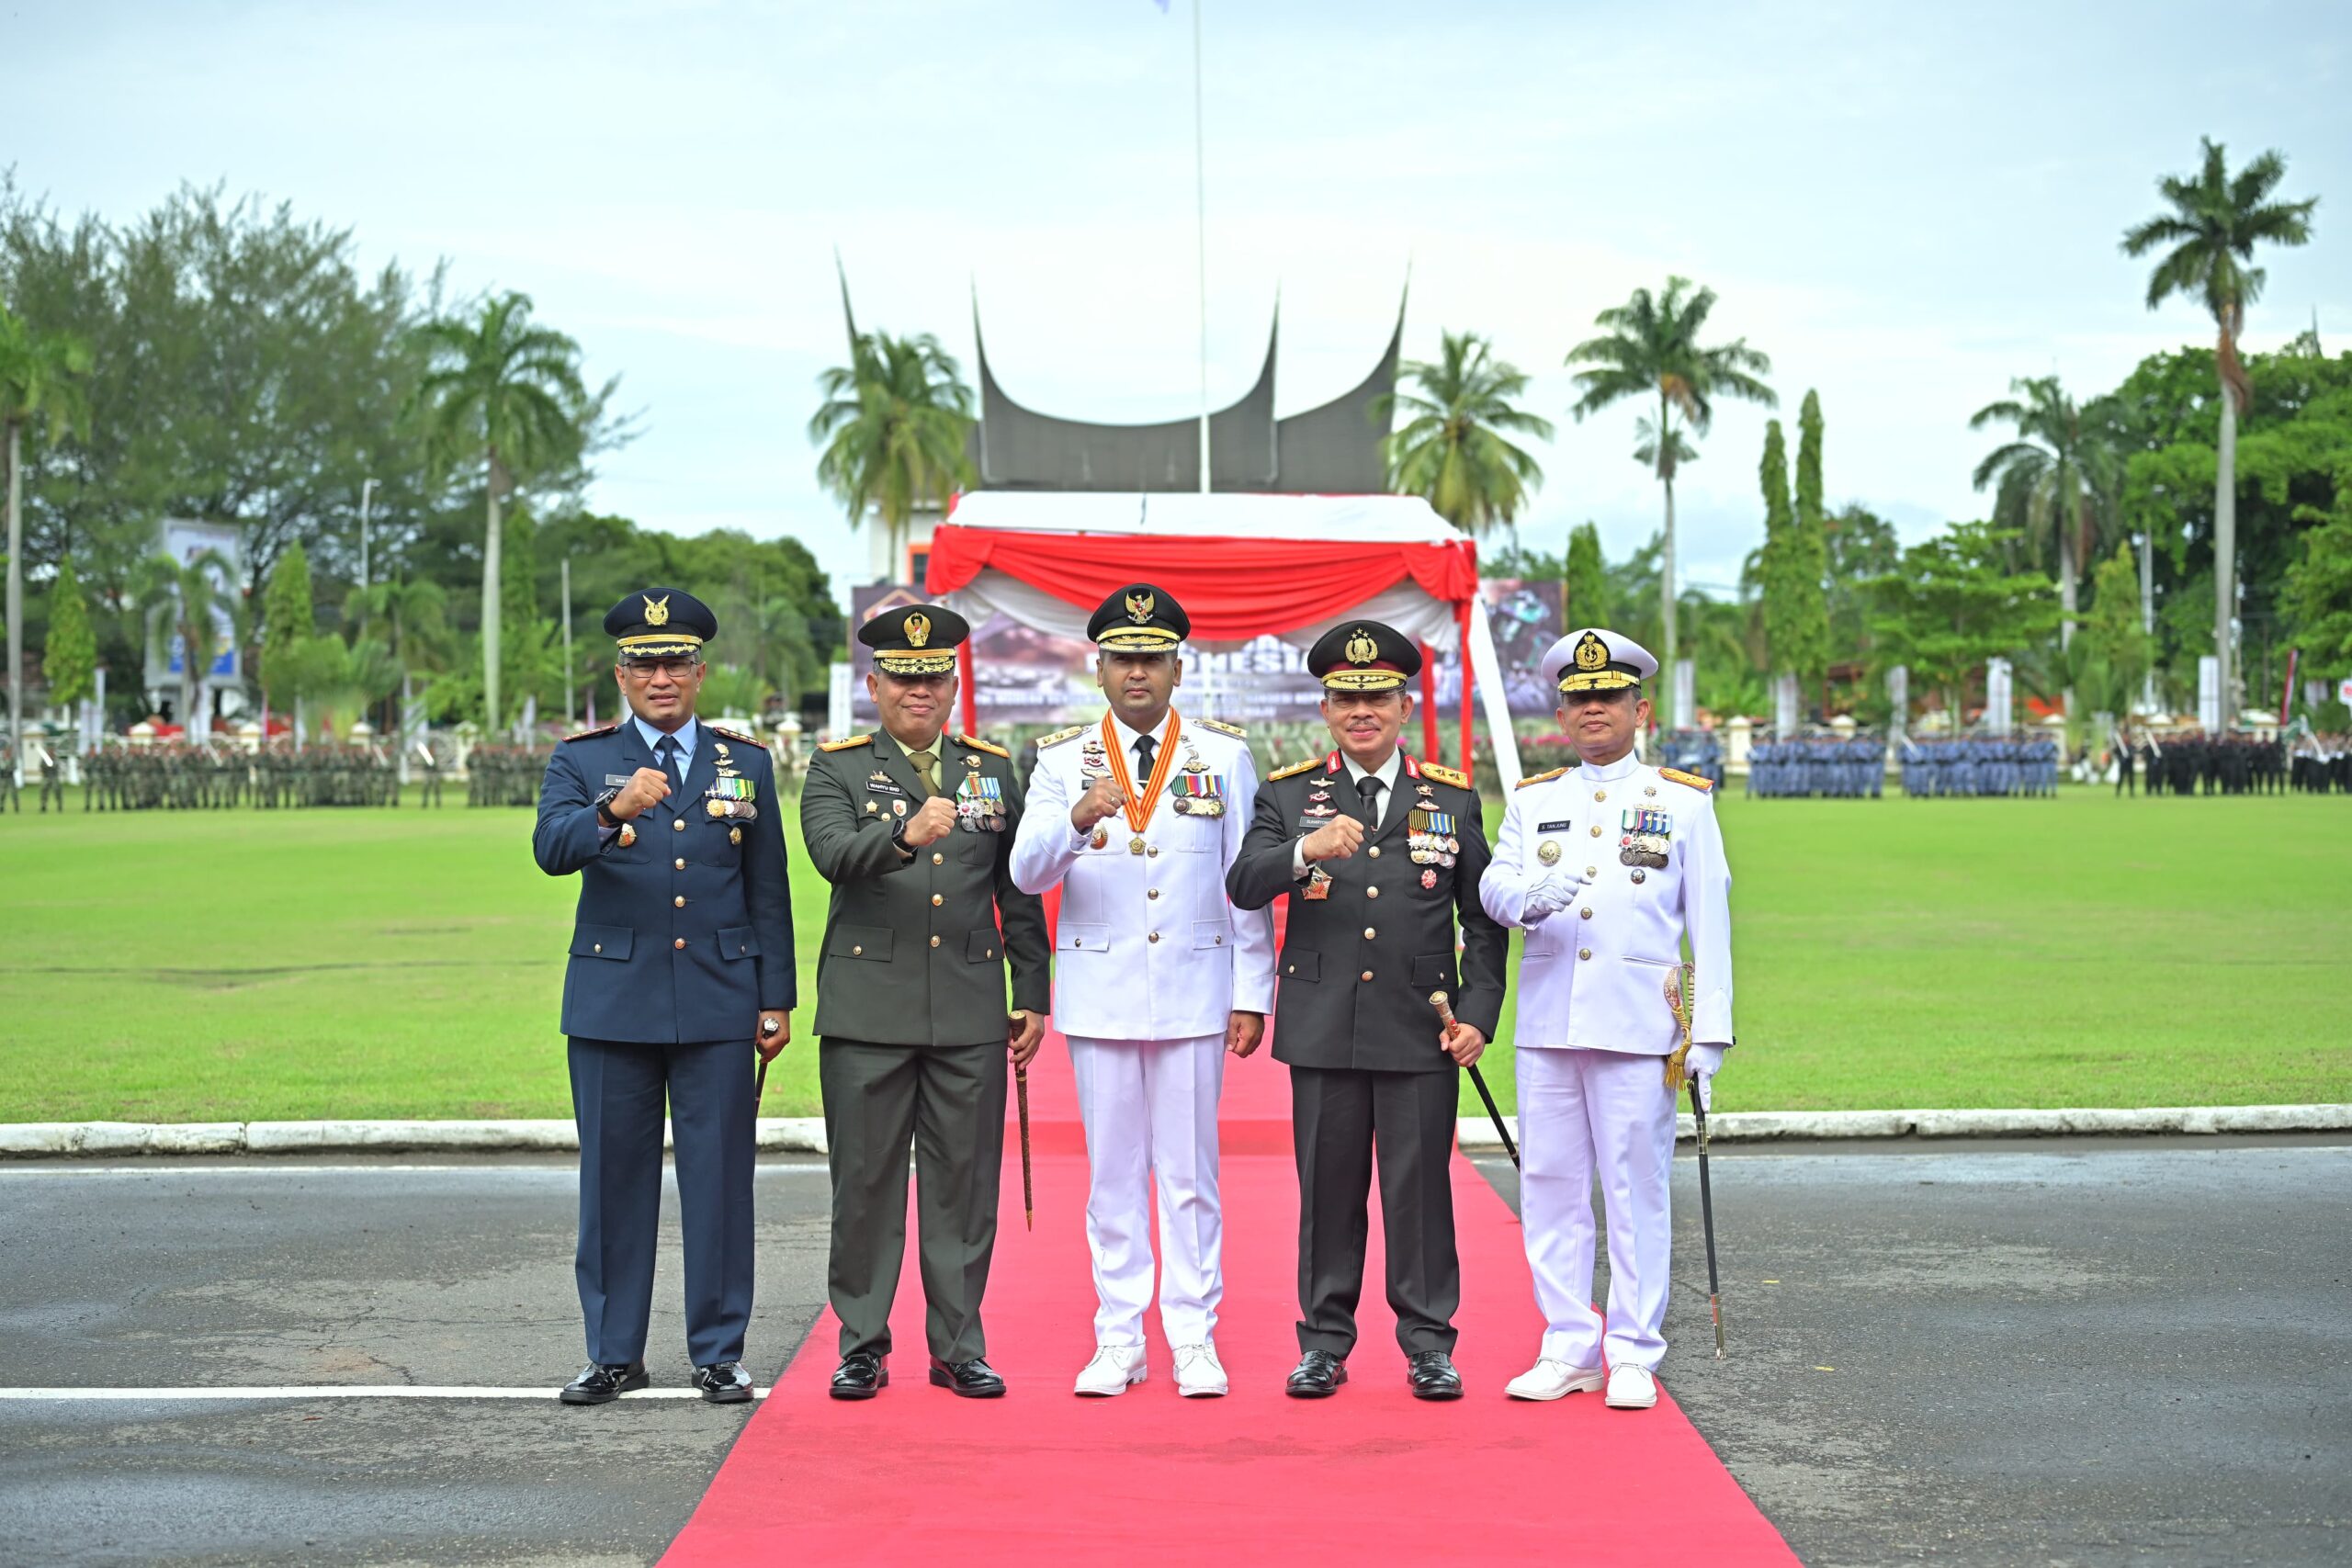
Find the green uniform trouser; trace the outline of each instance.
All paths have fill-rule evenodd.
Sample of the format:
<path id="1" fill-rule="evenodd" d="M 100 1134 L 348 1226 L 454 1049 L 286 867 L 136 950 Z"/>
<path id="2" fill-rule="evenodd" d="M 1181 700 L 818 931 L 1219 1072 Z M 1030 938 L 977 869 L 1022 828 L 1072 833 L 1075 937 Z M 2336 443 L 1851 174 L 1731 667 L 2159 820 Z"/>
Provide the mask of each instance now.
<path id="1" fill-rule="evenodd" d="M 829 1294 L 841 1325 L 841 1354 L 890 1351 L 889 1314 L 904 1257 L 910 1144 L 913 1147 L 917 1186 L 920 1267 L 927 1305 L 927 1337 L 931 1353 L 954 1363 L 986 1354 L 980 1311 L 995 1240 L 1005 1123 L 1008 1067 L 1002 1041 L 963 1046 L 908 1046 L 826 1038 L 820 1043 L 820 1067 L 832 1193 Z"/>

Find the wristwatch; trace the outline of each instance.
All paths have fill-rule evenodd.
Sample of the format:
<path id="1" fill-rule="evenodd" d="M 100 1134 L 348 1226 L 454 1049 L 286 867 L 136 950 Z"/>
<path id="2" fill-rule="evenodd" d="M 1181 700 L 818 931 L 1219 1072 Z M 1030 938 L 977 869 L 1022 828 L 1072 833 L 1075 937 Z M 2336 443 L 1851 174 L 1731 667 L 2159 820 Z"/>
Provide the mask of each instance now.
<path id="1" fill-rule="evenodd" d="M 906 840 L 907 818 L 893 817 L 888 842 L 901 854 L 911 858 L 915 852 Z"/>
<path id="2" fill-rule="evenodd" d="M 620 792 L 619 786 L 607 788 L 594 800 L 598 822 L 607 828 L 619 827 L 622 820 L 611 813 L 609 807 Z"/>

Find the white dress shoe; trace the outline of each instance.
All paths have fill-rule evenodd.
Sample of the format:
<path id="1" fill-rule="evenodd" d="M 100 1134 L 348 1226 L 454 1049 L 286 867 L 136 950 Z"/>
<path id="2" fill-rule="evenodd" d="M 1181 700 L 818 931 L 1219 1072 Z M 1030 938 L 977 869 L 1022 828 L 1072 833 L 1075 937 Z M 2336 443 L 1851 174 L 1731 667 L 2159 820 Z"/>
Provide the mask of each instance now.
<path id="1" fill-rule="evenodd" d="M 1562 1361 L 1545 1359 L 1506 1385 L 1505 1393 L 1510 1398 L 1530 1401 L 1553 1401 L 1577 1392 L 1599 1392 L 1608 1385 L 1608 1374 L 1600 1368 L 1574 1368 Z"/>
<path id="2" fill-rule="evenodd" d="M 1205 1342 L 1198 1345 L 1180 1347 L 1174 1350 L 1175 1376 L 1179 1395 L 1184 1397 L 1217 1397 L 1228 1393 L 1228 1382 L 1213 1344 Z"/>
<path id="3" fill-rule="evenodd" d="M 1605 1402 L 1608 1407 L 1621 1409 L 1646 1409 L 1655 1405 L 1657 1396 L 1655 1377 L 1646 1370 L 1638 1366 L 1628 1364 L 1614 1367 L 1610 1371 Z"/>
<path id="4" fill-rule="evenodd" d="M 1104 1397 L 1123 1394 L 1130 1385 L 1147 1380 L 1146 1348 L 1140 1345 L 1101 1345 L 1077 1377 L 1074 1393 L 1081 1396 Z"/>

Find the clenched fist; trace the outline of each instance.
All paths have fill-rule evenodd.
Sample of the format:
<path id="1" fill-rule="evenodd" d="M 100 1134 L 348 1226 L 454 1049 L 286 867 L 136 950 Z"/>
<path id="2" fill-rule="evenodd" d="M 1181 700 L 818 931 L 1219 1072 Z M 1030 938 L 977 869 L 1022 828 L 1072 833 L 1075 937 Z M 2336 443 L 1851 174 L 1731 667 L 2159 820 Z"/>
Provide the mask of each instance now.
<path id="1" fill-rule="evenodd" d="M 1072 807 L 1070 818 L 1074 829 L 1080 833 L 1091 833 L 1096 825 L 1124 807 L 1127 799 L 1125 791 L 1112 778 L 1106 775 L 1096 779 Z"/>
<path id="2" fill-rule="evenodd" d="M 1366 829 L 1362 820 L 1352 816 L 1341 815 L 1328 822 L 1306 838 L 1302 846 L 1303 855 L 1309 863 L 1351 857 L 1363 842 Z"/>
<path id="3" fill-rule="evenodd" d="M 607 807 L 609 814 L 621 820 L 630 819 L 668 796 L 672 787 L 669 776 L 662 769 L 643 767 L 639 768 Z"/>
<path id="4" fill-rule="evenodd" d="M 910 846 L 927 846 L 953 830 L 956 823 L 956 809 L 950 798 L 943 795 L 927 798 L 907 820 L 903 835 L 905 842 Z"/>

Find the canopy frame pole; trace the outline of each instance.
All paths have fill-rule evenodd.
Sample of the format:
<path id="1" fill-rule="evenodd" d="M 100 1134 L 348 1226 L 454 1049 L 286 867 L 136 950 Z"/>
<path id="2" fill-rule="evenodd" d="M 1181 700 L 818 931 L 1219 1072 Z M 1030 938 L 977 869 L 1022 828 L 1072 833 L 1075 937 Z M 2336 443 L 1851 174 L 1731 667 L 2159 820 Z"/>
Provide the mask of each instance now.
<path id="1" fill-rule="evenodd" d="M 1419 676 L 1419 697 L 1422 717 L 1422 757 L 1434 761 L 1440 754 L 1440 739 L 1435 682 L 1435 652 L 1425 641 L 1419 645 L 1422 661 Z"/>
<path id="2" fill-rule="evenodd" d="M 965 734 L 978 738 L 978 734 L 977 712 L 976 667 L 971 637 L 967 637 L 957 649 L 960 692 L 960 705 Z"/>
<path id="3" fill-rule="evenodd" d="M 1464 776 L 1476 779 L 1473 768 L 1474 689 L 1471 651 L 1472 631 L 1472 612 L 1470 601 L 1465 599 L 1457 604 L 1458 654 L 1462 678 L 1461 710 L 1460 768 Z"/>

